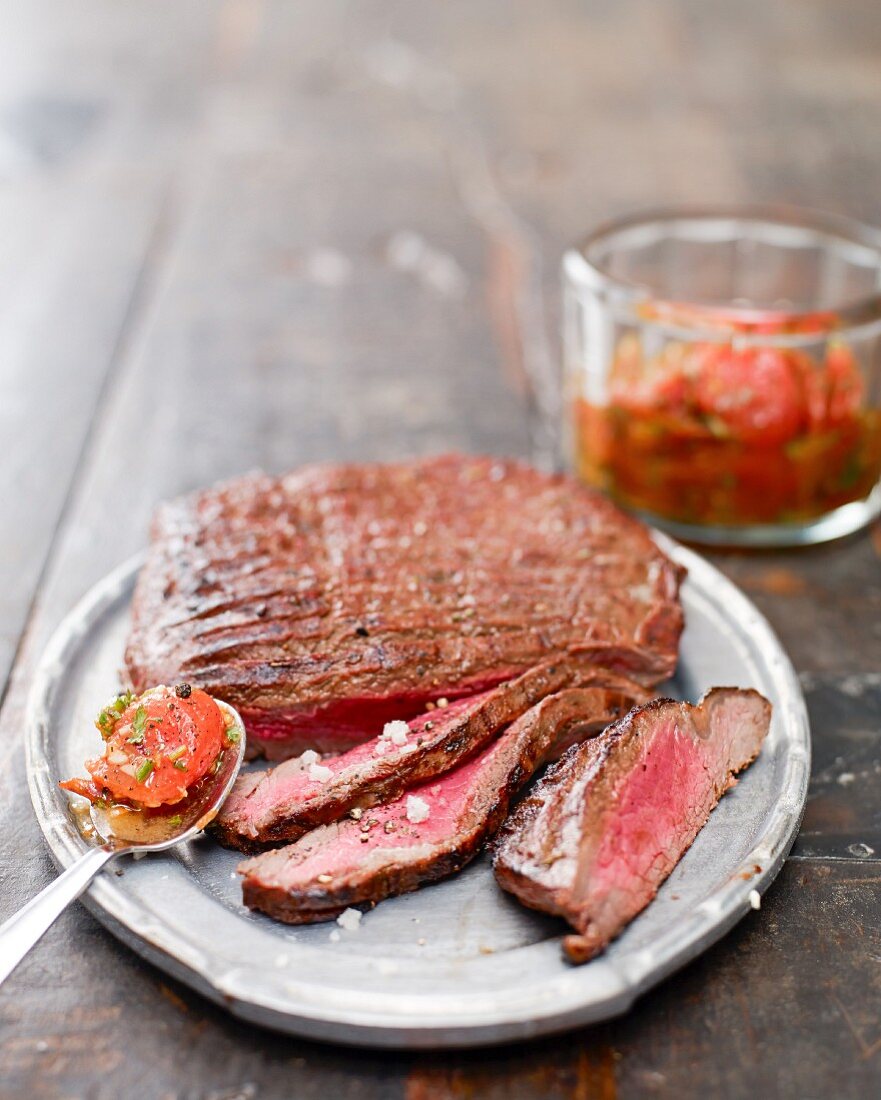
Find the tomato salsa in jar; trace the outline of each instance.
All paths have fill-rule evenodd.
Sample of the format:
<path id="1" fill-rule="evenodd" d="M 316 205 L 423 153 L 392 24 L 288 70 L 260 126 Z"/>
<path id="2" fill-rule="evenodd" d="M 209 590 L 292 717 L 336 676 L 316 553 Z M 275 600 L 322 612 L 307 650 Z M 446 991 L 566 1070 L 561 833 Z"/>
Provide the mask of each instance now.
<path id="1" fill-rule="evenodd" d="M 673 212 L 622 221 L 599 232 L 566 257 L 566 378 L 569 445 L 573 466 L 583 480 L 687 540 L 730 544 L 781 545 L 820 541 L 854 531 L 881 511 L 881 377 L 881 246 L 874 231 L 846 222 L 796 212 Z"/>

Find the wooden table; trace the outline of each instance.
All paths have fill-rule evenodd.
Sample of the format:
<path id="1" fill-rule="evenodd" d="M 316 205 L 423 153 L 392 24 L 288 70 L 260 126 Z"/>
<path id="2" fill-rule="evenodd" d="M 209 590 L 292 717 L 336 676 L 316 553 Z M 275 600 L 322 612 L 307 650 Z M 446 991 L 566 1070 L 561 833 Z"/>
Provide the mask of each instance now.
<path id="1" fill-rule="evenodd" d="M 319 458 L 386 458 L 460 448 L 547 458 L 558 357 L 558 264 L 562 247 L 599 219 L 642 205 L 673 201 L 786 200 L 878 220 L 881 17 L 875 0 L 659 4 L 644 0 L 435 3 L 129 0 L 1 1 L 0 62 L 0 636 L 3 916 L 16 909 L 54 874 L 27 800 L 21 739 L 29 679 L 49 633 L 86 588 L 145 541 L 150 510 L 160 498 L 257 466 L 277 471 Z M 814 551 L 714 558 L 768 613 L 803 676 L 814 728 L 815 772 L 804 829 L 792 857 L 762 906 L 720 944 L 646 998 L 625 1019 L 531 1045 L 442 1056 L 362 1053 L 273 1035 L 239 1023 L 122 949 L 80 906 L 70 909 L 0 992 L 0 1092 L 9 1097 L 523 1098 L 685 1096 L 867 1097 L 881 1091 L 881 969 L 880 532 Z"/>

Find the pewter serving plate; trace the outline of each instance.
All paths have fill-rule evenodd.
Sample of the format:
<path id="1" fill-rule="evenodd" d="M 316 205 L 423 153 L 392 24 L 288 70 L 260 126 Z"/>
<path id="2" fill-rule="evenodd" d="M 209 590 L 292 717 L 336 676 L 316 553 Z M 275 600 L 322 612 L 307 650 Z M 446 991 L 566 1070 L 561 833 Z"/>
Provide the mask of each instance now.
<path id="1" fill-rule="evenodd" d="M 763 617 L 733 585 L 699 556 L 658 536 L 665 549 L 690 571 L 682 593 L 687 623 L 682 642 L 680 671 L 665 692 L 693 700 L 714 684 L 756 687 L 774 702 L 773 728 L 759 758 L 724 799 L 657 897 L 603 956 L 582 967 L 570 967 L 560 955 L 564 923 L 526 910 L 497 888 L 485 856 L 449 880 L 383 903 L 365 915 L 357 932 L 324 924 L 293 928 L 244 909 L 235 870 L 238 857 L 203 837 L 171 853 L 118 861 L 122 874 L 102 873 L 83 900 L 96 917 L 136 952 L 240 1017 L 299 1035 L 367 1046 L 415 1048 L 474 1045 L 526 1038 L 620 1015 L 643 992 L 712 944 L 750 910 L 749 894 L 771 884 L 796 835 L 808 790 L 810 743 L 804 700 L 790 663 Z M 82 761 L 96 749 L 93 715 L 117 688 L 137 560 L 126 564 L 94 588 L 58 628 L 37 675 L 29 711 L 28 766 L 32 801 L 57 864 L 67 867 L 85 848 L 57 779 L 82 772 Z"/>

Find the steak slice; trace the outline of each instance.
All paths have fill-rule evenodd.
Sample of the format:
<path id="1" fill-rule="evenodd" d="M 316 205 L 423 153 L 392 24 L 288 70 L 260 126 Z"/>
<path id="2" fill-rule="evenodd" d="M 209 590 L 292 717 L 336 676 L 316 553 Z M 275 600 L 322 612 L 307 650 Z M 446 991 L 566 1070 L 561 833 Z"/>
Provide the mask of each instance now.
<path id="1" fill-rule="evenodd" d="M 426 713 L 409 722 L 388 726 L 388 732 L 341 755 L 318 762 L 315 752 L 287 761 L 268 771 L 243 775 L 238 779 L 211 828 L 219 842 L 248 852 L 294 840 L 316 826 L 337 820 L 354 808 L 366 809 L 398 797 L 406 788 L 443 774 L 480 749 L 542 698 L 570 685 L 594 686 L 593 695 L 584 697 L 584 703 L 602 726 L 624 713 L 647 693 L 638 683 L 577 661 L 546 662 L 499 687 Z"/>
<path id="2" fill-rule="evenodd" d="M 733 777 L 756 757 L 769 728 L 771 705 L 756 691 L 716 687 L 696 705 L 659 699 L 636 709 L 596 738 L 568 750 L 520 804 L 499 834 L 493 863 L 498 883 L 527 906 L 564 917 L 579 933 L 564 938 L 564 951 L 573 962 L 584 962 L 601 952 L 650 901 L 700 831 L 724 792 L 737 781 Z"/>
<path id="3" fill-rule="evenodd" d="M 438 778 L 417 786 L 398 799 L 364 812 L 358 819 L 349 818 L 313 830 L 291 845 L 256 856 L 240 864 L 245 904 L 288 923 L 304 923 L 332 919 L 347 907 L 404 893 L 459 870 L 472 859 L 505 818 L 511 799 L 543 762 L 579 728 L 594 720 L 595 690 L 571 688 L 547 698 L 528 711 L 479 754 Z"/>
<path id="4" fill-rule="evenodd" d="M 451 455 L 387 465 L 312 466 L 279 478 L 253 475 L 164 504 L 155 515 L 149 554 L 138 580 L 124 664 L 133 689 L 185 680 L 236 706 L 246 725 L 250 750 L 281 760 L 310 748 L 337 754 L 378 734 L 386 722 L 422 714 L 428 702 L 477 695 L 575 647 L 596 663 L 615 661 L 613 668 L 652 686 L 674 670 L 683 618 L 677 597 L 681 570 L 660 551 L 643 525 L 570 477 L 546 475 L 514 461 Z"/>

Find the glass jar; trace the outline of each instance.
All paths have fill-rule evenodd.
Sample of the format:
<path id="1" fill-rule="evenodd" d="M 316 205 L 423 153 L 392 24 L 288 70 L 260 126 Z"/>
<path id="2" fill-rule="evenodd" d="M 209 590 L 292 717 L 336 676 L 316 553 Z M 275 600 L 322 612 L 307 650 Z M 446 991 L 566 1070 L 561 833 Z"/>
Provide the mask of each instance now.
<path id="1" fill-rule="evenodd" d="M 681 539 L 712 544 L 777 546 L 819 542 L 855 531 L 881 512 L 881 232 L 849 220 L 779 208 L 663 210 L 606 224 L 564 256 L 564 340 L 567 437 L 572 464 L 580 477 Z"/>

